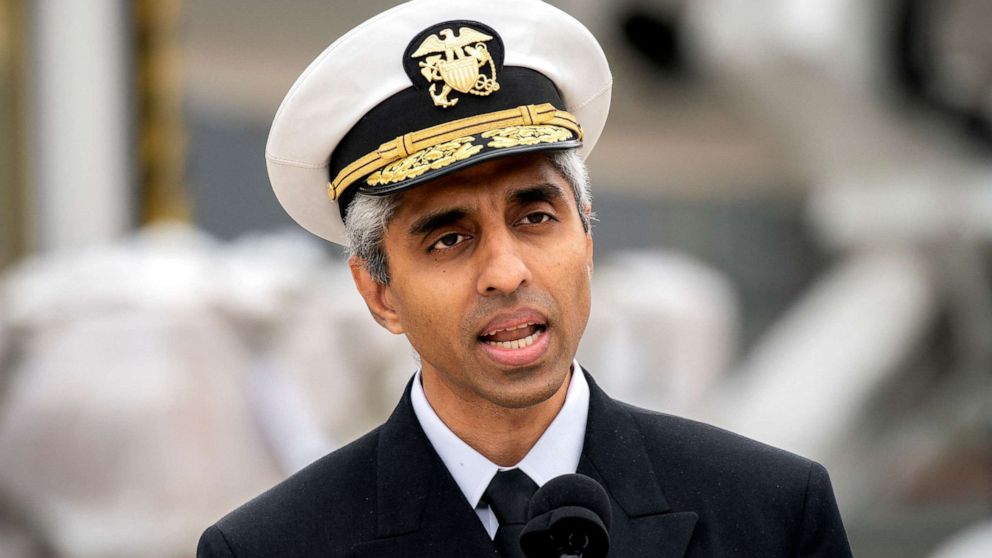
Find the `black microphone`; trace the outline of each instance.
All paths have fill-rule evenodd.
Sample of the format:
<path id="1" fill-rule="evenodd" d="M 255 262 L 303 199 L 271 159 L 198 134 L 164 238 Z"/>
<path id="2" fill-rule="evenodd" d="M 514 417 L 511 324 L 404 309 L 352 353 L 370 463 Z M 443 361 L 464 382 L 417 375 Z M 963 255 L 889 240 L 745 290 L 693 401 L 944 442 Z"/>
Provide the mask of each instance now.
<path id="1" fill-rule="evenodd" d="M 595 480 L 581 474 L 567 474 L 552 479 L 535 492 L 529 505 L 528 522 L 521 533 L 520 544 L 526 558 L 606 558 L 609 550 L 609 529 L 611 521 L 611 510 L 608 494 Z"/>

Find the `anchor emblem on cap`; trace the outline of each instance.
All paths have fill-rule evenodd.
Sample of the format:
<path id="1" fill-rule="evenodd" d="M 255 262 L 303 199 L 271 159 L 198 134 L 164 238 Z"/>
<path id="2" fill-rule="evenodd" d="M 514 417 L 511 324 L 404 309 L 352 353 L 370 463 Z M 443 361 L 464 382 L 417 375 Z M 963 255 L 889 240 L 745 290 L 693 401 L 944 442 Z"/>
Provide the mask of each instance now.
<path id="1" fill-rule="evenodd" d="M 460 98 L 448 98 L 452 90 L 462 93 L 485 96 L 499 90 L 500 85 L 496 80 L 496 66 L 485 43 L 494 37 L 468 27 L 460 27 L 457 36 L 450 28 L 446 28 L 426 38 L 411 56 L 414 58 L 427 57 L 418 64 L 422 76 L 431 84 L 429 92 L 435 106 L 446 108 L 455 106 Z M 489 75 L 480 70 L 488 65 Z M 441 93 L 436 92 L 438 83 L 442 84 Z"/>

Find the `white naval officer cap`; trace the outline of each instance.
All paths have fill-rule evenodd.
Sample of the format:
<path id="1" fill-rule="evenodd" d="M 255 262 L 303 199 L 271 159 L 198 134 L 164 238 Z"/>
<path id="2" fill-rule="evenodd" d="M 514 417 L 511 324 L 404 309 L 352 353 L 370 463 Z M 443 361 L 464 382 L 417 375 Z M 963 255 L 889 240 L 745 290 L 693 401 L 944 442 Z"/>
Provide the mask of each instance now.
<path id="1" fill-rule="evenodd" d="M 275 194 L 289 215 L 309 231 L 337 244 L 347 244 L 343 219 L 354 195 L 384 195 L 413 187 L 446 174 L 492 158 L 536 150 L 578 148 L 583 159 L 592 151 L 603 129 L 610 104 L 612 77 L 601 46 L 587 29 L 571 16 L 540 0 L 412 0 L 373 17 L 335 41 L 314 60 L 292 86 L 275 115 L 266 146 L 267 169 Z"/>

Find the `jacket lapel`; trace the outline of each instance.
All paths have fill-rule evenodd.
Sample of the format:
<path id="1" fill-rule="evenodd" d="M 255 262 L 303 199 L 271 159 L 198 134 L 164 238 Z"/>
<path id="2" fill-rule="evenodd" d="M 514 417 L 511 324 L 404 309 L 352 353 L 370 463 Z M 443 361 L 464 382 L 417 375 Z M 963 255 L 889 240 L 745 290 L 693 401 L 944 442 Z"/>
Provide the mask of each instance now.
<path id="1" fill-rule="evenodd" d="M 586 372 L 590 390 L 590 406 L 583 452 L 578 471 L 600 482 L 611 497 L 612 515 L 610 555 L 625 557 L 682 558 L 686 552 L 698 517 L 695 512 L 673 512 L 662 491 L 658 474 L 654 469 L 645 449 L 643 436 L 630 413 L 621 405 L 607 396 Z"/>
<path id="2" fill-rule="evenodd" d="M 413 556 L 496 556 L 496 549 L 478 518 L 426 437 L 413 411 L 409 384 L 401 401 L 380 432 L 377 455 L 377 539 L 356 546 L 353 550 L 353 557 L 406 558 Z"/>

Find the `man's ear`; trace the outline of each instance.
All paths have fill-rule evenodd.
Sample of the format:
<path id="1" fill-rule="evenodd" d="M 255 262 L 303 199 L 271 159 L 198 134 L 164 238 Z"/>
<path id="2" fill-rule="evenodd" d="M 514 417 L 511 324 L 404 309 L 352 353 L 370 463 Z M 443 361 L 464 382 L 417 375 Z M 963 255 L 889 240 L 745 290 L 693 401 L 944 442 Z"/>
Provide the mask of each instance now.
<path id="1" fill-rule="evenodd" d="M 395 334 L 402 334 L 404 331 L 393 305 L 389 285 L 376 282 L 367 269 L 364 260 L 356 256 L 351 256 L 348 262 L 354 282 L 360 294 L 364 300 L 372 316 L 382 327 Z"/>

